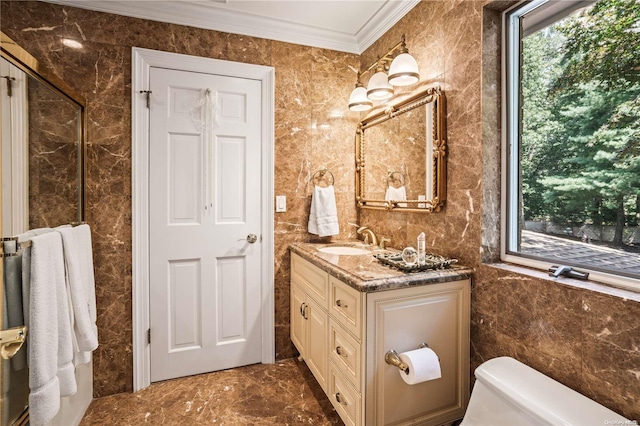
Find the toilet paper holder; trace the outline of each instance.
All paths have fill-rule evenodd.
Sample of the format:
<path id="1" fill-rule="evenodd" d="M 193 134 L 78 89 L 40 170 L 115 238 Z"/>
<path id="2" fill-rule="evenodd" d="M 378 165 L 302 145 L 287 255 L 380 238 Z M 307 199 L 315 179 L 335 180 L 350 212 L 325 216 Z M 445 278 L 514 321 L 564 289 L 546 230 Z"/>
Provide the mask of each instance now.
<path id="1" fill-rule="evenodd" d="M 397 367 L 406 374 L 409 375 L 409 369 L 408 365 L 401 360 L 398 353 L 392 349 L 387 351 L 385 355 L 385 361 L 386 363 Z M 428 344 L 423 342 L 418 345 L 417 349 L 420 349 L 429 347 Z"/>

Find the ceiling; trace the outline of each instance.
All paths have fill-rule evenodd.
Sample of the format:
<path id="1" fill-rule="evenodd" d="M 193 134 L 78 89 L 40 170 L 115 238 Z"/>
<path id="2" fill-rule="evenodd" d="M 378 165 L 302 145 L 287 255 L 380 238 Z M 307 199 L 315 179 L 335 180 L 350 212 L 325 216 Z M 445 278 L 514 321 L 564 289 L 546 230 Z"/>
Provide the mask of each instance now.
<path id="1" fill-rule="evenodd" d="M 47 0 L 54 3 L 128 16 L 251 36 L 360 54 L 414 7 L 421 0 L 190 0 L 168 1 L 144 0 Z"/>

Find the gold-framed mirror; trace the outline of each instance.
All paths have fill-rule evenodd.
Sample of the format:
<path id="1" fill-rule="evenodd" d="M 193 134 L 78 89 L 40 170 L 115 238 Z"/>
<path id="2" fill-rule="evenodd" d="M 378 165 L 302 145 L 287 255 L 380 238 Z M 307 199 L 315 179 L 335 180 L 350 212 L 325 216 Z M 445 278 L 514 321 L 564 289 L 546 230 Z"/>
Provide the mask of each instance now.
<path id="1" fill-rule="evenodd" d="M 421 91 L 383 110 L 373 111 L 360 122 L 356 131 L 356 203 L 359 208 L 394 211 L 433 212 L 440 211 L 446 200 L 446 160 L 447 152 L 446 129 L 446 97 L 440 87 L 432 87 Z"/>
<path id="2" fill-rule="evenodd" d="M 0 33 L 2 116 L 2 211 L 3 235 L 16 235 L 29 229 L 58 226 L 64 224 L 83 221 L 85 217 L 85 161 L 86 139 L 86 100 L 51 70 L 46 68 L 24 49 L 4 33 Z"/>

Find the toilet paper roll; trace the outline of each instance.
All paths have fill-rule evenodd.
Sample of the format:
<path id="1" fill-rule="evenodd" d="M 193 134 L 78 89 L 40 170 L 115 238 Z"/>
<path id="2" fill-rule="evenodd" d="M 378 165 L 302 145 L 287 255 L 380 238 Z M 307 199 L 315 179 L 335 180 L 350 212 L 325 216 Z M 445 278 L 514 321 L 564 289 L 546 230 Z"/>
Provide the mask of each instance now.
<path id="1" fill-rule="evenodd" d="M 441 369 L 439 359 L 436 353 L 431 349 L 427 347 L 398 354 L 399 358 L 409 366 L 409 373 L 407 374 L 403 371 L 399 370 L 401 377 L 407 384 L 412 385 L 435 379 L 441 378 Z"/>

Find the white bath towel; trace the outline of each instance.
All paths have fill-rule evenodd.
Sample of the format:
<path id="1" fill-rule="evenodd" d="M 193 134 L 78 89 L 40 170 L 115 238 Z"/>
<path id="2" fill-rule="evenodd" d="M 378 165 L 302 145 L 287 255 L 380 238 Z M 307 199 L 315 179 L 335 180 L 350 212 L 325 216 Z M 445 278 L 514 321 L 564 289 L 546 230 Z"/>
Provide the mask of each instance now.
<path id="1" fill-rule="evenodd" d="M 310 214 L 308 226 L 308 232 L 323 237 L 339 234 L 339 227 L 335 197 L 334 187 L 332 185 L 324 188 L 316 185 L 313 192 L 312 196 Z"/>
<path id="2" fill-rule="evenodd" d="M 385 198 L 386 201 L 401 201 L 407 199 L 405 186 L 401 186 L 396 188 L 389 184 L 386 191 Z M 398 207 L 407 207 L 407 203 L 398 203 Z"/>
<path id="3" fill-rule="evenodd" d="M 72 325 L 75 357 L 74 361 L 76 365 L 87 363 L 91 360 L 90 353 L 98 347 L 98 336 L 96 322 L 96 306 L 92 248 L 90 227 L 85 224 L 75 227 L 56 228 L 57 232 L 61 234 L 64 251 L 64 258 L 66 270 L 67 289 L 71 306 Z"/>
<path id="4" fill-rule="evenodd" d="M 31 274 L 31 246 L 26 247 L 22 247 L 20 251 L 22 260 L 22 293 L 23 307 L 24 325 L 28 327 L 27 336 L 30 332 L 30 296 Z M 28 242 L 35 236 L 54 231 L 52 228 L 38 228 L 18 235 L 18 243 Z M 28 354 L 28 340 L 25 345 L 27 348 L 27 354 Z M 27 356 L 27 363 L 28 361 L 28 355 Z"/>
<path id="5" fill-rule="evenodd" d="M 31 259 L 30 306 L 30 329 L 28 334 L 30 375 L 29 380 L 30 393 L 29 397 L 30 415 L 30 425 L 37 426 L 44 424 L 51 420 L 60 408 L 60 397 L 74 394 L 77 388 L 73 363 L 73 352 L 69 313 L 65 283 L 64 264 L 60 234 L 53 232 L 32 237 Z"/>

